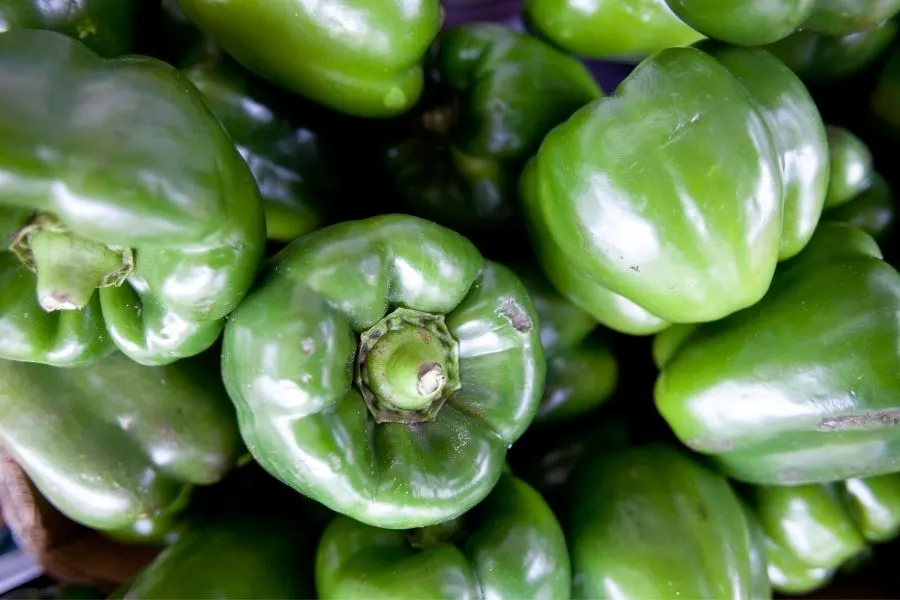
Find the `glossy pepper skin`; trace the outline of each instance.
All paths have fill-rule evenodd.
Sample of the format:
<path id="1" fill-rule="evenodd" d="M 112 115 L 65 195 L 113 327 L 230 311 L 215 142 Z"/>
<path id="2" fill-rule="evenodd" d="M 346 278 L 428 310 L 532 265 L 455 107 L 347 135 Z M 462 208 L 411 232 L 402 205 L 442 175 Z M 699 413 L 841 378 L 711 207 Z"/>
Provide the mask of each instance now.
<path id="1" fill-rule="evenodd" d="M 114 595 L 118 598 L 130 599 L 213 598 L 226 600 L 264 598 L 281 599 L 314 597 L 313 575 L 305 568 L 309 552 L 306 548 L 309 534 L 303 526 L 292 519 L 285 520 L 256 514 L 218 516 L 190 529 L 175 543 L 167 548 L 127 586 Z"/>
<path id="2" fill-rule="evenodd" d="M 829 145 L 830 167 L 830 177 L 828 191 L 825 202 L 826 208 L 832 208 L 843 204 L 854 198 L 871 185 L 871 179 L 873 175 L 873 157 L 866 144 L 851 132 L 841 127 L 829 125 L 827 131 Z"/>
<path id="3" fill-rule="evenodd" d="M 265 229 L 257 188 L 249 169 L 195 87 L 170 65 L 148 58 L 103 59 L 64 35 L 43 31 L 10 31 L 0 37 L 0 133 L 10 142 L 0 154 L 0 168 L 6 173 L 0 186 L 0 234 L 13 252 L 0 252 L 0 358 L 67 366 L 88 364 L 118 349 L 139 363 L 159 366 L 209 349 L 222 330 L 224 317 L 237 306 L 254 279 L 263 252 Z"/>
<path id="4" fill-rule="evenodd" d="M 262 3 L 254 0 L 179 0 L 180 7 L 196 25 L 249 70 L 295 93 L 336 110 L 361 117 L 386 118 L 405 113 L 419 100 L 423 86 L 422 62 L 442 23 L 440 0 L 327 0 L 311 3 L 294 0 Z"/>
<path id="5" fill-rule="evenodd" d="M 661 373 L 655 385 L 655 404 L 676 435 L 693 450 L 708 455 L 732 478 L 763 485 L 792 485 L 874 476 L 900 470 L 897 451 L 900 378 L 900 360 L 896 343 L 900 329 L 896 316 L 900 306 L 900 274 L 883 260 L 875 241 L 863 232 L 843 224 L 822 223 L 807 249 L 781 267 L 767 295 L 755 306 L 717 322 L 666 331 L 655 340 Z"/>
<path id="6" fill-rule="evenodd" d="M 543 270 L 561 293 L 609 328 L 634 335 L 656 333 L 671 324 L 713 321 L 755 304 L 766 292 L 778 261 L 796 254 L 810 238 L 820 217 L 828 179 L 828 156 L 824 125 L 805 87 L 789 69 L 765 51 L 702 43 L 702 48 L 669 48 L 642 62 L 611 97 L 592 102 L 550 132 L 524 170 L 520 186 L 524 210 L 535 251 Z"/>
<path id="7" fill-rule="evenodd" d="M 896 211 L 891 185 L 873 169 L 873 156 L 866 144 L 851 132 L 843 128 L 829 125 L 827 129 L 829 142 L 831 173 L 823 221 L 842 222 L 862 230 L 879 242 L 886 241 L 893 229 Z"/>
<path id="8" fill-rule="evenodd" d="M 900 475 L 891 474 L 872 478 L 852 479 L 835 483 L 785 487 L 758 487 L 750 490 L 751 504 L 765 539 L 769 578 L 775 590 L 790 594 L 808 594 L 827 584 L 841 565 L 865 552 L 869 544 L 888 541 L 900 533 Z"/>
<path id="9" fill-rule="evenodd" d="M 664 0 L 590 0 L 586 3 L 579 0 L 526 0 L 523 4 L 524 17 L 529 27 L 559 47 L 574 54 L 595 59 L 618 60 L 640 60 L 657 51 L 665 48 L 690 45 L 705 37 L 692 29 L 675 15 Z"/>
<path id="10" fill-rule="evenodd" d="M 608 400 L 615 391 L 618 383 L 618 363 L 610 348 L 593 334 L 599 329 L 595 319 L 560 295 L 538 269 L 518 263 L 513 269 L 527 289 L 539 317 L 541 342 L 546 360 L 546 380 L 542 400 L 534 421 L 534 426 L 554 425 L 574 420 L 591 412 Z"/>
<path id="11" fill-rule="evenodd" d="M 718 59 L 752 94 L 761 107 L 780 156 L 783 203 L 782 227 L 778 259 L 782 260 L 792 257 L 802 250 L 814 233 L 823 209 L 823 201 L 827 205 L 833 163 L 829 163 L 830 149 L 828 132 L 811 97 L 802 82 L 790 73 L 781 62 L 765 51 L 733 47 L 706 40 L 698 43 L 698 47 Z"/>
<path id="12" fill-rule="evenodd" d="M 641 599 L 646 598 L 771 598 L 761 555 L 763 549 L 756 544 L 740 501 L 725 478 L 701 465 L 678 450 L 662 444 L 651 444 L 597 455 L 584 463 L 572 474 L 571 507 L 567 529 L 573 568 L 573 598 Z"/>
<path id="13" fill-rule="evenodd" d="M 844 35 L 850 33 L 872 29 L 896 15 L 900 9 L 900 0 L 816 0 L 815 6 L 809 18 L 804 24 L 804 28 L 831 35 Z"/>
<path id="14" fill-rule="evenodd" d="M 102 56 L 110 58 L 129 53 L 133 50 L 140 4 L 139 0 L 87 0 L 56 2 L 48 2 L 41 0 L 0 0 L 0 21 L 3 32 L 21 29 L 35 29 L 55 31 L 78 40 Z"/>
<path id="15" fill-rule="evenodd" d="M 260 191 L 265 213 L 268 240 L 286 243 L 323 225 L 326 202 L 334 201 L 337 175 L 319 132 L 311 124 L 314 119 L 327 120 L 319 107 L 302 105 L 298 110 L 297 99 L 285 97 L 242 67 L 213 44 L 206 42 L 204 51 L 188 52 L 188 58 L 179 65 L 187 77 L 203 94 L 208 105 L 223 124 L 252 171 Z M 301 120 L 299 111 L 307 112 L 306 118 Z"/>
<path id="16" fill-rule="evenodd" d="M 879 173 L 872 173 L 869 179 L 869 185 L 861 192 L 849 201 L 832 208 L 826 210 L 822 217 L 823 221 L 842 222 L 859 229 L 870 235 L 879 243 L 886 242 L 894 230 L 897 212 L 896 203 L 891 185 Z"/>
<path id="17" fill-rule="evenodd" d="M 508 447 L 526 430 L 535 415 L 544 386 L 545 366 L 535 311 L 524 287 L 509 269 L 484 259 L 468 239 L 431 222 L 405 215 L 387 215 L 325 227 L 295 241 L 272 260 L 255 289 L 229 320 L 224 336 L 222 376 L 237 410 L 244 440 L 256 460 L 275 477 L 335 511 L 374 526 L 400 530 L 431 525 L 457 517 L 485 498 L 501 475 Z"/>
<path id="18" fill-rule="evenodd" d="M 386 148 L 386 167 L 406 210 L 472 236 L 497 236 L 499 227 L 517 227 L 516 189 L 519 170 L 549 130 L 603 93 L 584 64 L 538 39 L 502 25 L 477 23 L 457 26 L 444 32 L 436 43 L 429 61 L 432 76 L 424 109 L 417 112 L 409 132 Z"/>
<path id="19" fill-rule="evenodd" d="M 873 29 L 900 11 L 900 0 L 666 0 L 673 11 L 693 28 L 711 38 L 735 45 L 752 46 L 769 44 L 787 37 L 799 29 L 837 36 Z"/>
<path id="20" fill-rule="evenodd" d="M 144 367 L 118 353 L 85 368 L 59 369 L 40 364 L 0 361 L 0 374 L 4 383 L 0 390 L 0 440 L 46 498 L 70 519 L 92 528 L 112 532 L 143 527 L 184 507 L 192 486 L 212 484 L 222 478 L 237 460 L 240 442 L 235 415 L 217 375 L 215 359 L 205 355 L 162 367 Z"/>
<path id="21" fill-rule="evenodd" d="M 452 521 L 425 528 L 402 531 L 379 529 L 343 516 L 336 518 L 326 530 L 319 544 L 316 563 L 316 585 L 319 598 L 411 598 L 477 599 L 482 598 L 531 598 L 566 599 L 570 597 L 571 579 L 569 557 L 564 534 L 551 509 L 535 490 L 509 473 L 505 473 L 489 496 L 473 510 Z"/>
<path id="22" fill-rule="evenodd" d="M 851 76 L 865 69 L 886 50 L 897 36 L 898 26 L 896 20 L 889 20 L 874 28 L 839 36 L 828 35 L 806 30 L 801 30 L 777 42 L 766 45 L 765 49 L 778 57 L 806 83 L 824 83 Z"/>

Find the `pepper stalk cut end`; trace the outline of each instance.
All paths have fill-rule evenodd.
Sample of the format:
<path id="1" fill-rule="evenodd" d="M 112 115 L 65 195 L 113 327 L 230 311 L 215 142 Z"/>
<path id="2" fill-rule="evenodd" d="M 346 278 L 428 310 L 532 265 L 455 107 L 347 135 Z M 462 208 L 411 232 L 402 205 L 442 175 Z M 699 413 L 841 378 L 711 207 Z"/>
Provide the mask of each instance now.
<path id="1" fill-rule="evenodd" d="M 446 379 L 443 369 L 440 364 L 426 362 L 419 367 L 416 385 L 416 390 L 421 397 L 427 397 L 436 395 L 443 389 Z"/>
<path id="2" fill-rule="evenodd" d="M 356 364 L 356 383 L 376 423 L 395 422 L 410 424 L 433 421 L 447 399 L 461 387 L 459 376 L 458 344 L 446 327 L 443 316 L 402 308 L 394 311 L 361 335 Z"/>
<path id="3" fill-rule="evenodd" d="M 83 309 L 89 302 L 96 288 L 120 286 L 134 270 L 134 257 L 131 249 L 105 245 L 79 236 L 69 231 L 55 219 L 47 215 L 38 215 L 33 221 L 18 232 L 8 248 L 27 267 L 37 275 L 37 293 L 40 306 L 47 312 Z"/>

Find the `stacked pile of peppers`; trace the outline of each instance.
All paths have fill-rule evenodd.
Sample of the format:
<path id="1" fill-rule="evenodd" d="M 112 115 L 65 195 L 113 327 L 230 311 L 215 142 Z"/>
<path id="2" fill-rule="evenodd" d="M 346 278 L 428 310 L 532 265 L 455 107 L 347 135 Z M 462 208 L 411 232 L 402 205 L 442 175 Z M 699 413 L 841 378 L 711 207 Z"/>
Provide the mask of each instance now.
<path id="1" fill-rule="evenodd" d="M 759 598 L 811 593 L 877 561 L 900 531 L 900 292 L 891 153 L 900 150 L 900 0 L 526 0 L 513 6 L 517 24 L 453 19 L 454 2 L 434 0 L 83 0 L 76 2 L 0 1 L 0 442 L 50 503 L 72 521 L 126 544 L 156 545 L 158 558 L 114 593 L 121 598 Z M 629 74 L 612 87 L 597 73 L 614 63 Z"/>

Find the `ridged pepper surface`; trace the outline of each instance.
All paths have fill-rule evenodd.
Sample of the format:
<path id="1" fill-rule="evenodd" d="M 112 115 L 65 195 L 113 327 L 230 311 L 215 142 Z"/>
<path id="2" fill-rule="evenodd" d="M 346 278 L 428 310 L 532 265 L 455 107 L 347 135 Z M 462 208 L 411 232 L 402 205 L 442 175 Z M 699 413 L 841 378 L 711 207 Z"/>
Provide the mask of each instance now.
<path id="1" fill-rule="evenodd" d="M 900 0 L 667 0 L 670 8 L 688 24 L 700 32 L 714 39 L 733 44 L 750 46 L 767 44 L 780 40 L 801 29 L 832 35 L 844 35 L 874 28 L 895 15 L 900 9 Z"/>
<path id="2" fill-rule="evenodd" d="M 161 367 L 142 366 L 118 353 L 87 367 L 60 369 L 36 363 L 0 361 L 0 441 L 36 485 L 37 489 L 66 516 L 81 524 L 125 538 L 149 538 L 166 535 L 162 526 L 187 505 L 193 485 L 208 485 L 219 481 L 235 465 L 241 445 L 235 414 L 219 378 L 216 358 L 206 354 Z"/>
<path id="3" fill-rule="evenodd" d="M 274 258 L 257 286 L 228 321 L 224 337 L 222 377 L 237 408 L 243 438 L 258 463 L 283 482 L 333 510 L 370 525 L 393 529 L 406 529 L 436 524 L 460 516 L 486 497 L 502 474 L 508 449 L 533 421 L 544 388 L 545 366 L 536 313 L 524 287 L 509 269 L 483 258 L 473 244 L 459 234 L 428 221 L 405 215 L 385 215 L 326 227 L 296 240 Z"/>
<path id="4" fill-rule="evenodd" d="M 828 145 L 822 120 L 804 85 L 782 62 L 763 50 L 730 47 L 704 41 L 699 48 L 669 48 L 648 58 L 618 87 L 615 96 L 594 101 L 550 132 L 522 174 L 521 195 L 534 249 L 545 273 L 563 295 L 612 329 L 636 335 L 659 332 L 671 324 L 715 321 L 754 304 L 766 294 L 778 261 L 794 255 L 804 247 L 819 221 L 828 184 Z"/>
<path id="5" fill-rule="evenodd" d="M 284 94 L 266 82 L 256 77 L 224 53 L 213 42 L 197 43 L 178 65 L 204 96 L 207 104 L 223 124 L 252 171 L 260 191 L 266 219 L 267 239 L 286 243 L 321 226 L 329 203 L 336 202 L 337 168 L 321 134 L 329 117 L 323 109 Z"/>
<path id="6" fill-rule="evenodd" d="M 833 577 L 837 569 L 871 550 L 871 545 L 892 540 L 900 531 L 900 474 L 891 474 L 871 478 L 853 479 L 830 484 L 814 484 L 801 486 L 752 488 L 749 495 L 753 513 L 765 539 L 769 578 L 775 590 L 787 594 L 808 594 L 825 586 Z"/>
<path id="7" fill-rule="evenodd" d="M 182 10 L 196 25 L 246 68 L 284 88 L 335 110 L 363 117 L 386 118 L 406 112 L 420 99 L 424 80 L 422 62 L 441 25 L 442 18 L 440 0 L 338 0 L 261 2 L 257 0 L 178 0 Z"/>
<path id="8" fill-rule="evenodd" d="M 0 358 L 67 366 L 88 364 L 118 349 L 143 365 L 166 364 L 207 350 L 219 337 L 225 317 L 238 305 L 254 280 L 263 252 L 265 228 L 258 190 L 250 170 L 196 88 L 172 66 L 150 58 L 103 59 L 78 42 L 55 32 L 17 29 L 0 35 L 0 133 L 5 142 L 0 153 L 0 238 L 10 245 L 0 256 Z"/>
<path id="9" fill-rule="evenodd" d="M 496 238 L 512 228 L 519 229 L 516 189 L 519 172 L 547 132 L 581 107 L 603 94 L 588 70 L 580 61 L 533 37 L 496 24 L 476 23 L 458 26 L 445 31 L 435 44 L 429 62 L 431 76 L 425 102 L 398 137 L 387 144 L 385 164 L 405 210 L 469 235 Z"/>
<path id="10" fill-rule="evenodd" d="M 689 45 L 705 37 L 691 28 L 672 12 L 665 0 L 613 0 L 585 2 L 581 0 L 526 0 L 523 4 L 524 17 L 529 27 L 558 46 L 576 55 L 597 59 L 640 60 L 652 53 L 665 48 Z"/>
<path id="11" fill-rule="evenodd" d="M 693 450 L 708 455 L 731 476 L 747 482 L 765 485 L 788 485 L 826 482 L 900 472 L 900 349 L 896 343 L 900 333 L 900 273 L 884 261 L 875 241 L 862 231 L 840 223 L 822 223 L 805 251 L 781 266 L 767 295 L 753 307 L 714 323 L 675 328 L 659 335 L 655 341 L 656 359 L 662 370 L 655 387 L 655 404 L 676 435 Z"/>
<path id="12" fill-rule="evenodd" d="M 663 444 L 651 444 L 602 453 L 588 459 L 572 473 L 571 499 L 566 525 L 573 570 L 573 598 L 630 600 L 654 598 L 772 598 L 767 576 L 764 550 L 756 540 L 739 498 L 724 477 L 701 465 L 681 451 Z"/>
<path id="13" fill-rule="evenodd" d="M 810 83 L 832 83 L 837 80 L 855 75 L 869 66 L 885 51 L 897 37 L 898 27 L 896 20 L 889 20 L 872 29 L 836 36 L 818 33 L 813 31 L 801 30 L 777 42 L 765 45 L 765 49 L 776 55 L 804 81 Z"/>
<path id="14" fill-rule="evenodd" d="M 456 519 L 429 527 L 404 531 L 379 529 L 343 516 L 337 518 L 326 530 L 319 544 L 316 567 L 318 598 L 369 599 L 426 598 L 456 600 L 491 598 L 532 598 L 562 600 L 570 598 L 571 579 L 569 557 L 563 532 L 553 513 L 541 496 L 526 483 L 508 473 L 503 475 L 491 494 L 473 510 Z"/>

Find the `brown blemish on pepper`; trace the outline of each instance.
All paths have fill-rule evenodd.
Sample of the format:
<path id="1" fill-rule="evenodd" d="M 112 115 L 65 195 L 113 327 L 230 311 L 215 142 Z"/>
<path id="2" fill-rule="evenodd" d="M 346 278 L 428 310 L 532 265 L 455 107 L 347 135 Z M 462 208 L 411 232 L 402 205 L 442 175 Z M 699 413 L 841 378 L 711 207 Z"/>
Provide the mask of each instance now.
<path id="1" fill-rule="evenodd" d="M 514 328 L 521 333 L 529 333 L 533 328 L 533 324 L 530 318 L 525 311 L 516 300 L 510 297 L 503 297 L 500 302 L 497 309 L 497 314 L 507 319 Z"/>
<path id="2" fill-rule="evenodd" d="M 840 431 L 852 429 L 870 429 L 885 426 L 894 426 L 900 423 L 900 409 L 887 409 L 881 411 L 832 417 L 827 418 L 821 421 L 817 426 L 817 430 L 825 432 L 832 431 Z"/>

